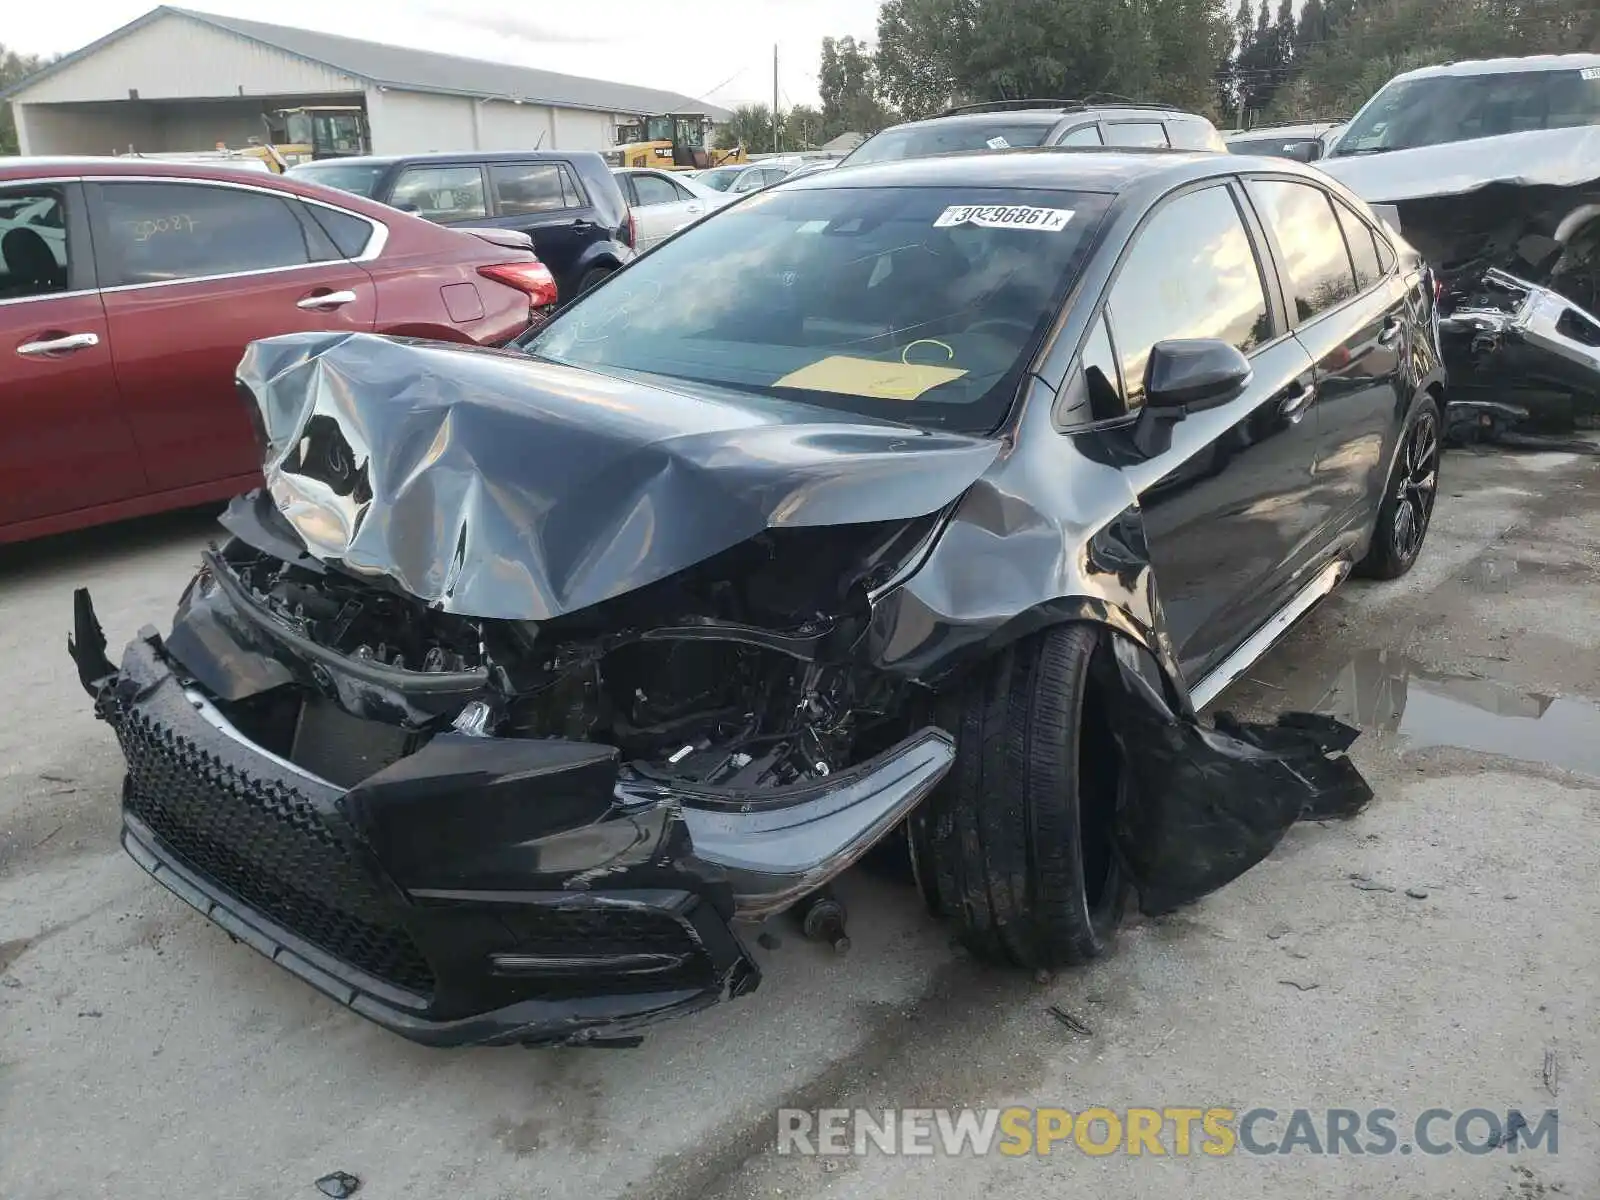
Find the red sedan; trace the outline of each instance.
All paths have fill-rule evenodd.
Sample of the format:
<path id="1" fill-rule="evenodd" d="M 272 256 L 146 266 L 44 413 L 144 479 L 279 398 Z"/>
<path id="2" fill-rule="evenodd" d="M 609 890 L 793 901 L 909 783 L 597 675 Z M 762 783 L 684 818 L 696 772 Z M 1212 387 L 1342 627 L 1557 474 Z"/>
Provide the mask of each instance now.
<path id="1" fill-rule="evenodd" d="M 536 312 L 554 302 L 554 280 L 518 234 L 449 230 L 356 196 L 267 174 L 135 159 L 23 159 L 0 163 L 0 544 L 226 497 L 254 484 L 260 465 L 246 407 L 235 395 L 234 370 L 248 341 L 297 330 L 369 331 L 497 346 L 525 330 Z"/>

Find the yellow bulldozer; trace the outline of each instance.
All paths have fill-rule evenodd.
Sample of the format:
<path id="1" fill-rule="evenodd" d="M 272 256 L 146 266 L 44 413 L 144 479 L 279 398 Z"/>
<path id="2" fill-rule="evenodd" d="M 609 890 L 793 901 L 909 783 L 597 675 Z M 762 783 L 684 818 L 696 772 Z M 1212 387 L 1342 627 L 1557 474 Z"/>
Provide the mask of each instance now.
<path id="1" fill-rule="evenodd" d="M 749 161 L 743 146 L 728 150 L 714 150 L 707 147 L 708 135 L 714 123 L 704 113 L 673 113 L 639 117 L 636 121 L 617 126 L 617 145 L 603 155 L 611 167 L 649 167 L 672 171 L 701 170 L 724 165 L 742 164 Z"/>

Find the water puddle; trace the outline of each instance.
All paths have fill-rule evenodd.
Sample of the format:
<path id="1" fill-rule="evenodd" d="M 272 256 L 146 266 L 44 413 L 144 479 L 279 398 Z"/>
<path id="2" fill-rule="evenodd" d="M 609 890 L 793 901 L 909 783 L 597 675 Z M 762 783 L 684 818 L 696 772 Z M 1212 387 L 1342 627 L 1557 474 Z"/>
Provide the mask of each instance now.
<path id="1" fill-rule="evenodd" d="M 1448 747 L 1498 755 L 1600 777 L 1600 706 L 1581 699 L 1525 693 L 1493 680 L 1436 672 L 1395 651 L 1376 649 L 1363 652 L 1347 663 L 1311 707 L 1367 731 L 1398 735 L 1411 747 Z"/>

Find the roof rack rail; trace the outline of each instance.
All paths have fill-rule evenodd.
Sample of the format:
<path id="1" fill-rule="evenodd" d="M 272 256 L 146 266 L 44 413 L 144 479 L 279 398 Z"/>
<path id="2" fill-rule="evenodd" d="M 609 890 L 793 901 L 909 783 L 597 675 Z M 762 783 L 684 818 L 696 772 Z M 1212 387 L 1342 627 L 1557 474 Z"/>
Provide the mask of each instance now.
<path id="1" fill-rule="evenodd" d="M 1313 118 L 1299 121 L 1274 122 L 1255 125 L 1239 131 L 1240 135 L 1247 135 L 1259 132 L 1268 133 L 1274 130 L 1324 124 L 1331 126 L 1336 126 L 1344 122 L 1334 118 Z"/>
<path id="2" fill-rule="evenodd" d="M 1036 99 L 1003 100 L 955 106 L 944 111 L 940 116 L 948 116 L 969 113 L 1020 111 L 1032 109 L 1049 109 L 1054 108 L 1078 110 L 1084 107 L 1082 101 L 1040 98 Z"/>
<path id="3" fill-rule="evenodd" d="M 1115 93 L 1099 92 L 1077 99 L 1037 98 L 983 102 L 952 107 L 944 111 L 940 116 L 990 112 L 1023 111 L 1034 109 L 1058 109 L 1070 111 L 1082 111 L 1091 107 L 1115 107 L 1175 111 L 1173 106 L 1167 103 L 1136 101 Z"/>
<path id="4" fill-rule="evenodd" d="M 1178 111 L 1177 106 L 1161 101 L 1139 101 L 1117 93 L 1107 92 L 1096 92 L 1083 97 L 1082 104 L 1095 106 Z"/>

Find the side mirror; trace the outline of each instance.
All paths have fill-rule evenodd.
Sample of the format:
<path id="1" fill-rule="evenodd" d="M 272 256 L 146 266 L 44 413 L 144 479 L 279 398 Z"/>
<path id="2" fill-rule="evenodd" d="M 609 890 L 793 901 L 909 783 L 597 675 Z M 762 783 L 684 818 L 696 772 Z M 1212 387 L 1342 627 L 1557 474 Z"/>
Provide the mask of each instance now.
<path id="1" fill-rule="evenodd" d="M 1191 414 L 1224 405 L 1242 394 L 1252 378 L 1252 369 L 1242 353 L 1235 346 L 1218 339 L 1172 339 L 1157 343 L 1150 352 L 1145 375 L 1145 404 L 1134 430 L 1135 445 L 1146 458 L 1163 453 L 1171 445 L 1171 427 Z"/>

